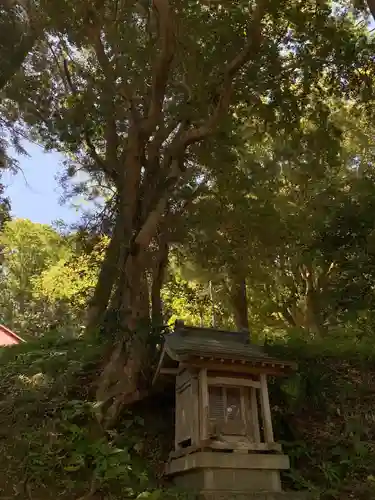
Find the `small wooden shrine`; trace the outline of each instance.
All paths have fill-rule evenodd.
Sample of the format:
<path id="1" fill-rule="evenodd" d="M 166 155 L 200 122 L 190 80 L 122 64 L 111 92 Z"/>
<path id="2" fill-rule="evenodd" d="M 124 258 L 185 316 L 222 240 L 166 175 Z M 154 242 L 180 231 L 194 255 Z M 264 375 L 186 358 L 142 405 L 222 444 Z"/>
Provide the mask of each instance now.
<path id="1" fill-rule="evenodd" d="M 267 382 L 267 375 L 281 375 L 295 369 L 294 363 L 274 359 L 267 355 L 262 348 L 250 343 L 249 332 L 232 332 L 184 326 L 183 322 L 176 322 L 175 331 L 166 336 L 157 370 L 154 379 L 154 383 L 162 377 L 169 376 L 175 377 L 176 406 L 175 411 L 175 448 L 170 455 L 166 468 L 166 474 L 172 477 L 176 485 L 205 494 L 216 492 L 226 493 L 281 492 L 280 470 L 289 469 L 289 458 L 282 453 L 281 447 L 274 439 Z"/>

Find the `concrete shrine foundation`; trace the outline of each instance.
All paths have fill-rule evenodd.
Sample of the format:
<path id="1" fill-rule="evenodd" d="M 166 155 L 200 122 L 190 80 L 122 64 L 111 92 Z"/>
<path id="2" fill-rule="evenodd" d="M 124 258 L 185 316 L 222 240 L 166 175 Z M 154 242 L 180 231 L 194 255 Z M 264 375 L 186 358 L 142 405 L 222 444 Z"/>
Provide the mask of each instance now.
<path id="1" fill-rule="evenodd" d="M 274 493 L 260 492 L 256 493 L 236 492 L 235 491 L 228 493 L 229 492 L 212 491 L 198 495 L 198 500 L 315 500 L 314 498 L 303 492 L 282 492 Z"/>
<path id="2" fill-rule="evenodd" d="M 261 491 L 276 492 L 281 492 L 280 470 L 289 469 L 289 460 L 286 455 L 278 454 L 252 454 L 209 452 L 198 452 L 170 461 L 165 472 L 173 478 L 174 483 L 179 487 L 197 492 L 212 491 L 228 491 L 257 492 Z"/>

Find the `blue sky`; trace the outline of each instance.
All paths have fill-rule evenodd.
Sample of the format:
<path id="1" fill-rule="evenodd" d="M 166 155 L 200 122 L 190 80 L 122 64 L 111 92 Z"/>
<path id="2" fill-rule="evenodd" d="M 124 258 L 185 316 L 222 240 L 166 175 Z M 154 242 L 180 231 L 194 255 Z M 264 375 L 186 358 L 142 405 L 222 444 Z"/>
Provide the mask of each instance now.
<path id="1" fill-rule="evenodd" d="M 27 157 L 23 156 L 19 157 L 20 172 L 15 175 L 7 173 L 2 177 L 2 181 L 6 186 L 6 194 L 11 199 L 12 213 L 13 217 L 27 218 L 35 222 L 49 224 L 58 219 L 61 219 L 68 223 L 76 222 L 79 217 L 79 213 L 72 206 L 60 204 L 59 200 L 62 194 L 61 190 L 56 179 L 57 174 L 63 170 L 61 164 L 62 156 L 56 153 L 45 153 L 42 148 L 34 144 L 26 143 L 25 148 L 30 156 Z"/>

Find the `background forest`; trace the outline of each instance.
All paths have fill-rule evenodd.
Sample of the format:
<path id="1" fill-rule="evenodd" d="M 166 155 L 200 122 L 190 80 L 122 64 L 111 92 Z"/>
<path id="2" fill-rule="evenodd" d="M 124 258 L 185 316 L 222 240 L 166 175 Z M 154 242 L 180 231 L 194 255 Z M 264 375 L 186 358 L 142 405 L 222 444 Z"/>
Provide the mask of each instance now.
<path id="1" fill-rule="evenodd" d="M 168 413 L 154 400 L 154 418 L 147 420 L 150 408 L 127 406 L 139 389 L 148 386 L 161 334 L 179 318 L 192 325 L 249 330 L 252 340 L 300 363 L 299 374 L 272 387 L 278 433 L 292 458 L 292 471 L 284 478 L 289 489 L 307 489 L 319 498 L 374 499 L 375 414 L 372 408 L 375 396 L 375 148 L 373 123 L 375 116 L 375 39 L 372 27 L 372 2 L 289 0 L 270 1 L 86 0 L 77 3 L 70 0 L 3 0 L 0 5 L 0 173 L 20 168 L 12 151 L 27 155 L 27 140 L 64 155 L 61 180 L 66 204 L 78 195 L 90 205 L 79 223 L 69 226 L 60 221 L 51 226 L 13 217 L 4 186 L 0 186 L 0 321 L 28 341 L 24 345 L 1 352 L 0 420 L 4 429 L 0 444 L 4 474 L 0 481 L 0 498 L 42 499 L 161 498 L 176 495 L 160 481 L 160 466 L 169 447 Z M 170 408 L 167 394 L 163 403 Z"/>

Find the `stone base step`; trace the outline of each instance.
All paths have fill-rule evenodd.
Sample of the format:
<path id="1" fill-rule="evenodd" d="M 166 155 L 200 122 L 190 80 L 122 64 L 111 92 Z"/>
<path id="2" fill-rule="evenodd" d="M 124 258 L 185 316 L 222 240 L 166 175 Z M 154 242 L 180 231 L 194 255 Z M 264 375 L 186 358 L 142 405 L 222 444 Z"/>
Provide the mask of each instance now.
<path id="1" fill-rule="evenodd" d="M 302 492 L 253 492 L 255 493 L 243 492 L 206 491 L 198 496 L 199 500 L 316 500 L 310 493 Z"/>

